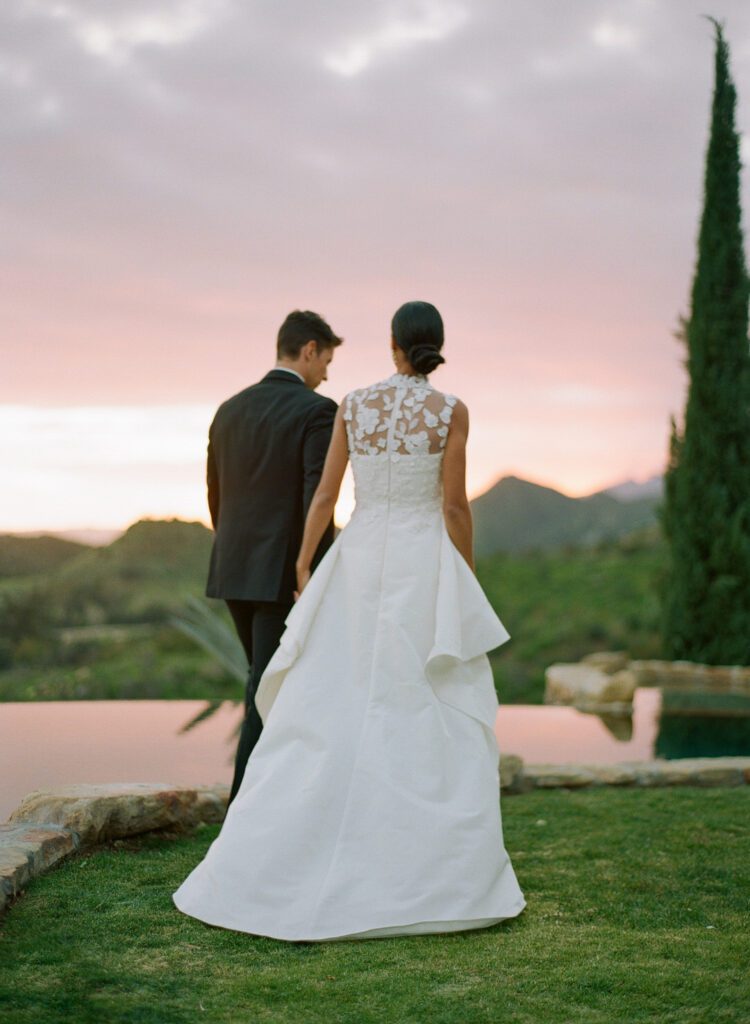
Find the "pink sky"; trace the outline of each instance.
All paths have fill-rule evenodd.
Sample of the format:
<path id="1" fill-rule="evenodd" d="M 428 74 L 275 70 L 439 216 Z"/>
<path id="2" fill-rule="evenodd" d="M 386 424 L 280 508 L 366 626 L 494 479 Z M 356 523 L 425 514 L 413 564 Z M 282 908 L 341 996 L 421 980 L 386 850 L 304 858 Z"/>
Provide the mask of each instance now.
<path id="1" fill-rule="evenodd" d="M 397 305 L 412 297 L 434 301 L 445 317 L 447 363 L 432 376 L 435 384 L 462 397 L 470 407 L 469 488 L 472 497 L 509 472 L 580 496 L 629 477 L 644 479 L 665 466 L 670 412 L 681 416 L 686 385 L 682 350 L 671 334 L 687 305 L 694 261 L 713 70 L 713 36 L 700 3 L 682 0 L 521 4 L 428 0 L 372 5 L 357 1 L 252 7 L 225 0 L 152 0 L 111 8 L 85 1 L 8 0 L 1 12 L 0 84 L 4 145 L 2 263 L 0 441 L 5 490 L 0 531 L 123 526 L 143 515 L 208 519 L 202 478 L 206 431 L 216 405 L 272 367 L 277 326 L 292 307 L 317 309 L 345 338 L 321 391 L 339 401 L 348 390 L 389 374 L 388 323 Z M 750 96 L 750 8 L 732 0 L 722 10 L 739 95 L 738 128 L 746 124 L 744 96 Z M 344 521 L 352 502 L 348 480 L 337 514 Z"/>

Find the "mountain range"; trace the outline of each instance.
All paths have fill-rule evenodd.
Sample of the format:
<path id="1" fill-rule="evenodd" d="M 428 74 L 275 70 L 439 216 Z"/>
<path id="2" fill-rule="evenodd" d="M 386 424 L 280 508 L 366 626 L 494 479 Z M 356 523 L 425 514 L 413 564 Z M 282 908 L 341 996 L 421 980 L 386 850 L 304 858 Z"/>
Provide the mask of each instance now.
<path id="1" fill-rule="evenodd" d="M 565 546 L 591 546 L 602 542 L 613 541 L 633 531 L 657 526 L 656 510 L 661 500 L 661 477 L 653 477 L 641 484 L 627 481 L 583 497 L 570 497 L 553 488 L 540 485 L 509 474 L 500 479 L 487 491 L 471 502 L 474 524 L 474 543 L 476 556 L 481 557 L 501 552 L 521 553 L 533 550 L 552 550 Z"/>
<path id="2" fill-rule="evenodd" d="M 552 550 L 566 546 L 589 546 L 617 539 L 633 531 L 657 527 L 656 509 L 661 500 L 661 477 L 653 477 L 641 483 L 629 480 L 583 497 L 570 497 L 554 489 L 511 475 L 501 478 L 490 488 L 471 502 L 474 524 L 476 555 L 482 557 L 498 553 L 522 553 L 534 550 Z M 94 558 L 89 567 L 91 571 L 104 560 L 109 563 L 132 563 L 138 545 L 137 563 L 147 554 L 158 564 L 173 571 L 185 557 L 195 569 L 207 559 L 211 532 L 201 524 L 174 519 L 162 521 L 145 520 L 130 527 L 119 536 L 109 531 L 68 531 L 45 534 L 0 534 L 0 579 L 47 573 L 74 561 L 77 568 L 87 562 L 85 555 L 90 552 Z M 102 551 L 102 556 L 94 556 L 94 550 Z"/>

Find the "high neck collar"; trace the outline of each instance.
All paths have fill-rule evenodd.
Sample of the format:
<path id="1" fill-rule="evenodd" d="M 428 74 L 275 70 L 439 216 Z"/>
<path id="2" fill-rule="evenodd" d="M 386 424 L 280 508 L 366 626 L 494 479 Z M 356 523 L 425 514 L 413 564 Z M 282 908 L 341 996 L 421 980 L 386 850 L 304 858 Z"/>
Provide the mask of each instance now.
<path id="1" fill-rule="evenodd" d="M 430 385 L 426 374 L 408 374 L 397 372 L 388 377 L 386 383 L 398 386 L 421 386 Z"/>

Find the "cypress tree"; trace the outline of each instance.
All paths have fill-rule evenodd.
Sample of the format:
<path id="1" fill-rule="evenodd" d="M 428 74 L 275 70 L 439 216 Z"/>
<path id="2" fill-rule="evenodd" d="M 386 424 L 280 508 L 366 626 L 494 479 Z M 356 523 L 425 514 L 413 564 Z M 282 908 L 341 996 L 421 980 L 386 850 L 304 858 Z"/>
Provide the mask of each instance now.
<path id="1" fill-rule="evenodd" d="M 748 283 L 741 223 L 739 138 L 734 126 L 736 94 L 729 70 L 729 50 L 719 23 L 710 17 L 715 27 L 715 76 L 710 134 L 706 158 L 702 214 L 689 317 L 683 320 L 678 336 L 686 345 L 689 384 L 682 432 L 671 416 L 668 465 L 666 469 L 664 500 L 658 512 L 668 549 L 668 563 L 660 587 L 663 639 L 667 657 L 711 664 L 750 664 L 750 351 L 748 345 Z"/>

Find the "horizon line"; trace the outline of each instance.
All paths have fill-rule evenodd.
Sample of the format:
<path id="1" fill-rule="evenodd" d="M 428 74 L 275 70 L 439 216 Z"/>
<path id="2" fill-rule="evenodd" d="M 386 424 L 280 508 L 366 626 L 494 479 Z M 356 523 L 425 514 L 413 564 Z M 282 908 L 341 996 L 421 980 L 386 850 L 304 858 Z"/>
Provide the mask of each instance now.
<path id="1" fill-rule="evenodd" d="M 76 525 L 56 527 L 34 527 L 27 529 L 17 529 L 0 527 L 0 536 L 36 537 L 51 536 L 59 536 L 63 534 L 108 533 L 117 533 L 121 535 L 138 522 L 160 522 L 177 521 L 189 523 L 199 523 L 211 531 L 213 528 L 208 518 L 188 518 L 176 513 L 169 515 L 154 515 L 144 514 L 124 524 L 112 525 Z M 622 484 L 633 483 L 637 485 L 643 485 L 658 477 L 663 477 L 663 473 L 653 472 L 640 479 L 628 477 L 580 494 L 571 494 L 550 483 L 519 476 L 515 473 L 507 473 L 499 475 L 492 484 L 469 498 L 471 503 L 491 491 L 505 479 L 517 479 L 541 488 L 552 490 L 573 500 L 584 499 L 607 491 Z M 337 529 L 342 529 L 348 519 L 343 524 L 335 523 Z"/>

